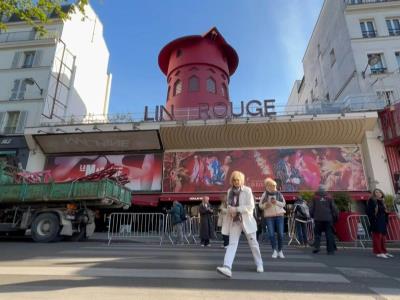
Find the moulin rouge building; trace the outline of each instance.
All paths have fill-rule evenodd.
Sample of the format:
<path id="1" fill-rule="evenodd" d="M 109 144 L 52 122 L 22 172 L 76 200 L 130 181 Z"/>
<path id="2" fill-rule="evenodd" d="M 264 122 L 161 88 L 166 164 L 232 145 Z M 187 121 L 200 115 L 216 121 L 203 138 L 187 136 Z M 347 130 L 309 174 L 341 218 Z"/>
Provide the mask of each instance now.
<path id="1" fill-rule="evenodd" d="M 158 207 L 169 206 L 173 200 L 178 200 L 189 206 L 198 204 L 202 196 L 207 195 L 214 201 L 219 201 L 228 188 L 230 175 L 233 170 L 241 170 L 246 176 L 246 184 L 252 188 L 256 196 L 260 196 L 264 188 L 263 181 L 267 176 L 277 180 L 286 199 L 291 202 L 300 190 L 316 190 L 320 185 L 329 191 L 346 191 L 359 204 L 368 198 L 370 188 L 377 186 L 390 193 L 393 189 L 382 143 L 376 138 L 379 133 L 377 111 L 326 111 L 309 106 L 278 112 L 274 109 L 274 100 L 265 99 L 240 102 L 236 107 L 232 107 L 229 94 L 230 77 L 236 72 L 239 60 L 237 53 L 215 27 L 204 34 L 182 37 L 167 44 L 161 51 L 158 58 L 159 66 L 166 77 L 167 102 L 154 107 L 145 107 L 142 119 L 136 119 L 128 114 L 88 119 L 67 118 L 63 124 L 45 124 L 38 128 L 28 128 L 25 133 L 30 149 L 28 167 L 30 171 L 50 170 L 55 180 L 66 181 L 99 170 L 111 163 L 122 165 L 130 180 L 127 186 L 133 190 L 133 210 L 145 206 Z M 356 204 L 353 209 L 361 210 L 363 205 Z"/>

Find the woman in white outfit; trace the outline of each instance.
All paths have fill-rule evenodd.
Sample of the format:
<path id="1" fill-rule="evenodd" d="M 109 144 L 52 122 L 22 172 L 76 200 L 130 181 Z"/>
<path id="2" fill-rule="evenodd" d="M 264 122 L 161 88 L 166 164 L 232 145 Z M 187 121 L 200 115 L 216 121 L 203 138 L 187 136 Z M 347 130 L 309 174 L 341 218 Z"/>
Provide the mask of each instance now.
<path id="1" fill-rule="evenodd" d="M 227 191 L 228 214 L 226 221 L 222 225 L 222 234 L 229 235 L 229 243 L 225 255 L 223 267 L 217 267 L 218 272 L 223 275 L 230 278 L 232 275 L 231 267 L 236 253 L 241 232 L 244 231 L 253 255 L 254 260 L 257 268 L 256 269 L 259 273 L 263 272 L 263 264 L 258 243 L 256 238 L 257 224 L 255 218 L 254 220 L 253 211 L 255 206 L 254 199 L 251 188 L 244 185 L 245 178 L 244 174 L 238 171 L 233 171 L 230 180 L 232 187 Z"/>

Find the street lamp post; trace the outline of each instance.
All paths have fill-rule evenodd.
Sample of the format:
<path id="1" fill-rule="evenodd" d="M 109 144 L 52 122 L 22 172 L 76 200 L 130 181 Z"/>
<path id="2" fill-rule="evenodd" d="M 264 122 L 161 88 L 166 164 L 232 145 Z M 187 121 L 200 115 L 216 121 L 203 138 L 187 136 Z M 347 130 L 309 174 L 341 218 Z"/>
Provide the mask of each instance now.
<path id="1" fill-rule="evenodd" d="M 378 55 L 371 55 L 368 59 L 368 61 L 366 65 L 364 70 L 362 72 L 362 76 L 364 80 L 365 78 L 365 74 L 368 67 L 369 66 L 373 66 L 380 62 L 380 56 Z"/>

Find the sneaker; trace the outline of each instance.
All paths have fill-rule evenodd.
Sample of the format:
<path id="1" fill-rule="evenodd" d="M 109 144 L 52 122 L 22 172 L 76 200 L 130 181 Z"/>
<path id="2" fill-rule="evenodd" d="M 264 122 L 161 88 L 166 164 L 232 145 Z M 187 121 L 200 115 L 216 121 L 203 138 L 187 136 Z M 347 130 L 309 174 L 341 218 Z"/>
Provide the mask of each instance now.
<path id="1" fill-rule="evenodd" d="M 376 257 L 381 258 L 387 259 L 389 257 L 382 253 L 379 254 L 377 254 Z"/>
<path id="2" fill-rule="evenodd" d="M 274 249 L 272 256 L 272 258 L 276 259 L 278 256 L 278 252 L 275 250 Z"/>
<path id="3" fill-rule="evenodd" d="M 264 271 L 263 266 L 258 266 L 257 269 L 257 273 L 263 273 Z"/>
<path id="4" fill-rule="evenodd" d="M 224 267 L 217 267 L 217 272 L 226 277 L 230 278 L 232 277 L 232 273 L 230 269 L 228 267 L 222 266 Z"/>
<path id="5" fill-rule="evenodd" d="M 393 258 L 394 256 L 394 255 L 389 253 L 385 253 L 386 256 L 390 258 Z"/>
<path id="6" fill-rule="evenodd" d="M 282 250 L 278 252 L 278 257 L 282 259 L 286 258 L 285 257 Z"/>
<path id="7" fill-rule="evenodd" d="M 208 245 L 204 245 L 207 247 L 211 247 L 211 244 L 206 244 Z"/>
<path id="8" fill-rule="evenodd" d="M 203 244 L 201 244 L 201 247 L 205 247 L 205 245 Z"/>

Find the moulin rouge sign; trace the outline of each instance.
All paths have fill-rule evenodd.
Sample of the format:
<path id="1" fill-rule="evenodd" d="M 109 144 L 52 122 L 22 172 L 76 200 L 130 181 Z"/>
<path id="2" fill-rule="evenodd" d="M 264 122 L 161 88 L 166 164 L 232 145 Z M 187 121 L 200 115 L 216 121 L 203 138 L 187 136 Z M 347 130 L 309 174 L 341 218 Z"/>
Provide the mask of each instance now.
<path id="1" fill-rule="evenodd" d="M 255 100 L 251 100 L 247 102 L 243 101 L 240 102 L 240 108 L 233 108 L 232 102 L 227 103 L 223 102 L 217 102 L 213 104 L 201 103 L 196 107 L 181 109 L 175 111 L 173 104 L 169 111 L 164 105 L 156 106 L 154 112 L 150 112 L 147 105 L 145 106 L 144 117 L 144 121 L 158 121 L 175 120 L 176 118 L 181 119 L 186 116 L 190 119 L 209 119 L 213 118 L 222 119 L 233 117 L 233 118 L 248 117 L 268 117 L 276 114 L 275 109 L 275 99 L 262 100 L 264 101 Z"/>

